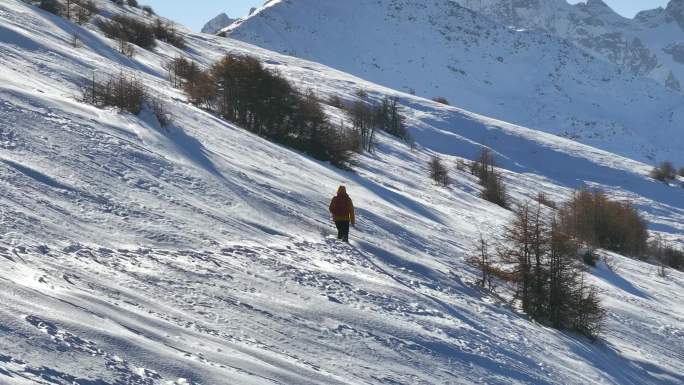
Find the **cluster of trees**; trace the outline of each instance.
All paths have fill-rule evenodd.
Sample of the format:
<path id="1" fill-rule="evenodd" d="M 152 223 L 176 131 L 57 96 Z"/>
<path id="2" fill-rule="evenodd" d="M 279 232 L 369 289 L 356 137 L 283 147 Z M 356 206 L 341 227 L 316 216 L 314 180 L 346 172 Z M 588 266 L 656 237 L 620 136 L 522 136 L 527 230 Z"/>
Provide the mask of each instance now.
<path id="1" fill-rule="evenodd" d="M 596 338 L 600 332 L 605 312 L 601 305 L 596 288 L 586 283 L 581 262 L 578 259 L 578 241 L 564 231 L 557 216 L 542 209 L 541 203 L 532 208 L 527 204 L 517 209 L 513 220 L 506 230 L 506 246 L 500 250 L 501 261 L 512 267 L 506 276 L 516 284 L 516 297 L 520 302 L 522 309 L 535 320 L 548 323 L 556 328 L 577 331 L 591 338 Z"/>
<path id="2" fill-rule="evenodd" d="M 141 8 L 147 16 L 148 15 L 155 15 L 155 13 L 152 7 L 145 5 L 141 7 L 137 0 L 109 0 L 112 2 L 120 6 L 128 5 L 129 6 L 135 8 Z"/>
<path id="3" fill-rule="evenodd" d="M 432 157 L 428 164 L 430 172 L 430 178 L 434 180 L 439 186 L 445 187 L 449 185 L 449 180 L 448 169 L 444 165 L 442 161 L 439 157 Z"/>
<path id="4" fill-rule="evenodd" d="M 337 166 L 346 167 L 354 150 L 358 145 L 349 131 L 343 125 L 335 126 L 329 121 L 318 98 L 310 91 L 303 93 L 299 92 L 281 75 L 264 67 L 257 59 L 247 56 L 228 55 L 205 70 L 200 69 L 195 63 L 183 58 L 177 58 L 167 65 L 172 83 L 183 88 L 192 103 L 218 114 L 227 120 L 270 140 L 298 149 L 320 160 L 328 161 Z"/>
<path id="5" fill-rule="evenodd" d="M 456 168 L 460 171 L 465 171 L 469 169 L 470 173 L 478 178 L 478 182 L 483 187 L 479 197 L 505 208 L 509 209 L 509 199 L 503 179 L 496 166 L 493 153 L 488 149 L 483 149 L 476 159 L 471 162 L 459 161 Z M 430 178 L 434 180 L 438 185 L 445 187 L 449 184 L 449 172 L 447 168 L 439 157 L 433 157 L 428 163 L 428 167 Z M 553 202 L 546 202 L 550 204 Z"/>
<path id="6" fill-rule="evenodd" d="M 657 180 L 665 182 L 669 182 L 674 180 L 678 175 L 684 177 L 684 167 L 682 167 L 677 170 L 673 163 L 669 161 L 665 161 L 655 167 L 651 172 L 651 177 Z"/>
<path id="7" fill-rule="evenodd" d="M 500 173 L 497 169 L 493 153 L 488 149 L 483 149 L 477 158 L 470 165 L 470 172 L 478 178 L 479 183 L 482 187 L 481 197 L 486 200 L 496 204 L 504 208 L 509 208 L 509 199 L 503 179 Z"/>
<path id="8" fill-rule="evenodd" d="M 79 24 L 86 24 L 95 15 L 100 11 L 92 0 L 44 0 L 36 1 L 29 0 L 29 4 L 37 5 L 42 9 L 59 16 L 64 17 Z"/>
<path id="9" fill-rule="evenodd" d="M 174 25 L 166 22 L 159 18 L 156 18 L 152 26 L 154 35 L 158 40 L 163 41 L 176 47 L 182 49 L 186 49 L 186 44 L 185 40 L 182 35 L 178 33 Z"/>
<path id="10" fill-rule="evenodd" d="M 92 17 L 99 13 L 99 10 L 92 0 L 22 0 L 30 4 L 36 5 L 40 8 L 56 15 L 64 17 L 79 24 L 84 24 L 91 20 Z M 137 0 L 109 0 L 118 5 L 122 6 L 126 4 L 131 7 L 137 8 L 141 8 L 146 15 L 155 15 L 154 10 L 149 6 L 140 6 Z"/>
<path id="11" fill-rule="evenodd" d="M 203 72 L 197 63 L 184 57 L 178 57 L 168 62 L 163 66 L 168 72 L 170 82 L 173 87 L 183 89 L 188 83 L 191 90 L 196 88 L 198 83 L 201 79 Z"/>
<path id="12" fill-rule="evenodd" d="M 479 268 L 482 274 L 478 284 L 491 287 L 495 277 L 511 283 L 515 286 L 515 299 L 520 305 L 521 309 L 533 319 L 559 329 L 576 331 L 592 339 L 598 338 L 601 330 L 605 313 L 600 301 L 597 289 L 586 282 L 583 264 L 579 254 L 580 241 L 564 230 L 557 212 L 539 203 L 532 205 L 527 203 L 515 209 L 515 216 L 505 228 L 504 237 L 505 242 L 492 252 L 487 240 L 481 235 L 476 254 L 468 258 L 467 262 Z"/>
<path id="13" fill-rule="evenodd" d="M 81 92 L 80 100 L 84 102 L 100 108 L 109 107 L 115 107 L 123 111 L 138 115 L 146 105 L 154 113 L 162 127 L 169 125 L 171 121 L 164 103 L 158 98 L 151 95 L 146 89 L 144 85 L 138 78 L 122 72 L 115 76 L 110 76 L 104 80 L 100 80 L 95 77 L 87 81 L 84 81 L 80 88 Z"/>
<path id="14" fill-rule="evenodd" d="M 563 230 L 575 238 L 592 247 L 602 248 L 635 257 L 643 256 L 647 251 L 649 235 L 647 229 L 647 223 L 631 204 L 612 201 L 602 191 L 582 189 L 574 193 L 572 197 L 559 211 L 559 220 Z"/>
<path id="15" fill-rule="evenodd" d="M 361 147 L 360 151 L 365 151 L 372 152 L 375 145 L 375 137 L 378 130 L 384 131 L 408 143 L 412 143 L 412 139 L 406 127 L 405 118 L 402 114 L 397 97 L 386 97 L 379 103 L 370 100 L 367 93 L 361 91 L 358 93 L 359 99 L 349 105 L 345 105 L 338 99 L 333 101 L 335 106 L 344 110 L 348 114 Z"/>
<path id="16" fill-rule="evenodd" d="M 602 191 L 582 189 L 575 192 L 567 202 L 558 205 L 540 193 L 536 205 L 525 204 L 516 209 L 514 218 L 505 230 L 505 242 L 492 253 L 486 239 L 482 235 L 475 254 L 466 261 L 479 268 L 482 274 L 478 284 L 492 288 L 493 277 L 514 283 L 516 290 L 515 299 L 519 301 L 522 310 L 535 319 L 561 329 L 574 330 L 595 339 L 600 332 L 605 312 L 601 305 L 596 289 L 587 283 L 584 276 L 583 262 L 594 267 L 598 258 L 593 249 L 602 248 L 638 258 L 651 257 L 659 263 L 658 273 L 665 278 L 668 267 L 684 269 L 684 252 L 667 244 L 659 237 L 649 240 L 646 221 L 630 203 L 612 201 Z"/>
<path id="17" fill-rule="evenodd" d="M 431 99 L 435 102 L 446 105 L 450 105 L 449 101 L 444 97 L 440 96 L 438 96 Z"/>
<path id="18" fill-rule="evenodd" d="M 346 113 L 353 127 L 347 128 L 343 123 L 335 124 L 331 123 L 324 111 L 320 100 L 312 91 L 300 92 L 278 73 L 265 68 L 258 59 L 248 56 L 228 55 L 205 70 L 194 62 L 182 57 L 175 58 L 165 65 L 172 85 L 184 90 L 193 104 L 214 112 L 250 131 L 274 141 L 300 150 L 320 160 L 329 161 L 338 167 L 348 167 L 352 154 L 374 150 L 376 131 L 381 130 L 411 143 L 411 139 L 397 98 L 388 97 L 377 103 L 370 100 L 367 93 L 360 91 L 357 95 L 358 99 L 350 103 L 345 103 L 338 97 L 332 97 L 326 103 Z"/>
<path id="19" fill-rule="evenodd" d="M 120 51 L 128 56 L 132 55 L 132 48 L 129 44 L 133 44 L 145 49 L 151 49 L 155 47 L 157 39 L 168 43 L 182 49 L 186 47 L 185 40 L 176 30 L 174 26 L 165 22 L 160 19 L 156 19 L 152 25 L 135 18 L 121 15 L 115 15 L 108 19 L 102 20 L 98 23 L 99 27 L 107 37 L 116 40 L 119 44 Z"/>
<path id="20" fill-rule="evenodd" d="M 649 243 L 649 255 L 652 255 L 662 267 L 668 266 L 669 267 L 680 270 L 684 269 L 684 251 L 673 247 L 665 242 L 663 240 L 660 236 L 655 236 Z"/>

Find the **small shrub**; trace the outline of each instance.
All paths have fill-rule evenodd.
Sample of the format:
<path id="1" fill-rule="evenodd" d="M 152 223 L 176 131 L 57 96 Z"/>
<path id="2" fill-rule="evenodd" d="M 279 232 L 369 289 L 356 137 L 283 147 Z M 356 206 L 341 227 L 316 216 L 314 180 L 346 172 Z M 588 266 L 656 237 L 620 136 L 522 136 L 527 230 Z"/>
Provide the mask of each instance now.
<path id="1" fill-rule="evenodd" d="M 193 82 L 186 82 L 183 88 L 187 95 L 191 103 L 210 110 L 216 110 L 215 103 L 217 90 L 216 89 L 216 85 L 211 76 L 206 72 L 201 72 Z"/>
<path id="2" fill-rule="evenodd" d="M 369 95 L 363 90 L 358 90 L 356 95 L 360 98 L 345 109 L 353 125 L 353 129 L 357 131 L 361 139 L 361 150 L 372 152 L 375 144 L 375 135 L 377 130 L 382 130 L 405 141 L 413 147 L 413 140 L 405 125 L 405 118 L 402 114 L 397 97 L 387 97 L 378 105 L 367 99 Z"/>
<path id="3" fill-rule="evenodd" d="M 662 263 L 658 263 L 657 269 L 657 273 L 659 277 L 663 278 L 667 278 L 668 276 L 668 270 L 666 265 Z"/>
<path id="4" fill-rule="evenodd" d="M 337 95 L 331 95 L 328 100 L 327 104 L 333 107 L 340 109 L 344 108 L 344 105 L 342 99 Z"/>
<path id="5" fill-rule="evenodd" d="M 413 141 L 407 129 L 405 122 L 405 118 L 401 112 L 401 108 L 396 97 L 386 97 L 375 109 L 374 113 L 377 117 L 375 119 L 380 129 L 407 142 Z"/>
<path id="6" fill-rule="evenodd" d="M 358 98 L 361 99 L 367 99 L 369 95 L 367 91 L 364 89 L 358 89 L 355 93 Z"/>
<path id="7" fill-rule="evenodd" d="M 678 175 L 682 177 L 684 177 L 684 167 L 681 167 L 678 171 Z"/>
<path id="8" fill-rule="evenodd" d="M 145 15 L 149 16 L 156 15 L 156 14 L 152 7 L 147 5 L 142 6 L 142 8 Z"/>
<path id="9" fill-rule="evenodd" d="M 139 4 L 137 0 L 127 0 L 127 5 L 131 7 L 138 8 L 139 8 Z"/>
<path id="10" fill-rule="evenodd" d="M 552 209 L 557 209 L 557 205 L 554 201 L 549 198 L 545 192 L 539 192 L 537 198 L 537 202 L 543 205 Z"/>
<path id="11" fill-rule="evenodd" d="M 186 43 L 184 38 L 179 34 L 174 26 L 165 22 L 160 19 L 156 19 L 153 27 L 156 38 L 160 40 L 170 44 L 178 48 L 182 49 L 186 48 Z"/>
<path id="12" fill-rule="evenodd" d="M 440 158 L 435 156 L 430 160 L 428 165 L 430 173 L 430 178 L 434 180 L 437 184 L 444 187 L 448 186 L 449 182 L 448 170 L 443 164 Z"/>
<path id="13" fill-rule="evenodd" d="M 161 127 L 166 127 L 172 124 L 173 121 L 168 111 L 166 104 L 158 97 L 149 97 L 147 103 L 148 106 L 153 113 L 157 119 Z"/>
<path id="14" fill-rule="evenodd" d="M 483 149 L 477 159 L 470 164 L 472 174 L 478 177 L 480 185 L 484 188 L 481 193 L 481 197 L 486 200 L 505 208 L 509 208 L 508 195 L 501 174 L 496 170 L 496 166 L 492 152 L 487 149 Z"/>
<path id="15" fill-rule="evenodd" d="M 462 159 L 458 159 L 456 163 L 456 167 L 458 171 L 464 172 L 468 170 L 470 167 L 469 163 L 466 160 Z"/>
<path id="16" fill-rule="evenodd" d="M 439 96 L 432 99 L 435 102 L 446 105 L 450 105 L 449 101 L 446 98 Z"/>
<path id="17" fill-rule="evenodd" d="M 74 19 L 77 23 L 81 25 L 86 23 L 90 21 L 93 16 L 97 14 L 100 11 L 92 0 L 70 0 L 67 4 L 68 10 L 69 8 L 70 18 Z"/>
<path id="18" fill-rule="evenodd" d="M 599 258 L 598 256 L 593 249 L 589 249 L 583 253 L 582 256 L 583 261 L 586 265 L 590 266 L 595 267 L 597 262 Z"/>
<path id="19" fill-rule="evenodd" d="M 167 70 L 171 84 L 175 87 L 179 88 L 183 88 L 186 83 L 196 83 L 202 72 L 202 71 L 197 63 L 184 57 L 178 57 L 166 63 L 163 67 Z"/>
<path id="20" fill-rule="evenodd" d="M 146 49 L 154 48 L 156 45 L 154 30 L 145 23 L 141 22 L 134 18 L 125 16 L 116 15 L 109 20 L 104 20 L 100 21 L 99 26 L 105 35 L 112 39 L 125 41 Z"/>
<path id="21" fill-rule="evenodd" d="M 117 5 L 122 6 L 123 6 L 125 1 L 123 0 L 111 0 L 111 2 Z"/>
<path id="22" fill-rule="evenodd" d="M 108 107 L 116 107 L 124 111 L 127 111 L 135 115 L 140 113 L 148 97 L 144 85 L 136 78 L 122 73 L 116 76 L 111 76 L 106 80 L 100 81 L 94 77 L 81 85 L 81 101 L 101 108 Z"/>
<path id="23" fill-rule="evenodd" d="M 481 234 L 476 249 L 476 253 L 467 258 L 466 259 L 466 263 L 471 266 L 475 267 L 481 272 L 481 277 L 478 281 L 477 284 L 483 288 L 494 289 L 493 282 L 493 278 L 500 275 L 501 271 L 496 269 L 493 265 L 493 257 L 489 250 L 489 242 L 485 239 L 483 234 Z"/>
<path id="24" fill-rule="evenodd" d="M 81 41 L 79 36 L 77 33 L 73 33 L 71 38 L 70 45 L 75 48 L 81 48 L 83 45 L 82 41 Z"/>
<path id="25" fill-rule="evenodd" d="M 648 242 L 648 254 L 660 263 L 675 269 L 680 270 L 684 269 L 684 251 L 675 248 L 665 242 L 660 235 L 656 235 Z"/>
<path id="26" fill-rule="evenodd" d="M 651 177 L 655 179 L 660 181 L 667 182 L 675 179 L 677 172 L 672 162 L 666 161 L 655 167 L 651 172 Z"/>
<path id="27" fill-rule="evenodd" d="M 61 4 L 56 0 L 41 0 L 39 6 L 42 9 L 53 14 L 58 15 L 58 16 L 62 14 L 63 8 Z"/>
<path id="28" fill-rule="evenodd" d="M 125 56 L 129 58 L 132 58 L 135 54 L 135 48 L 131 43 L 127 42 L 125 38 L 118 38 L 117 41 L 117 46 L 118 52 Z"/>
<path id="29" fill-rule="evenodd" d="M 647 249 L 648 235 L 646 222 L 631 204 L 612 201 L 600 190 L 591 191 L 584 189 L 574 193 L 573 198 L 560 209 L 560 220 L 564 231 L 570 234 L 577 239 L 591 246 L 603 248 L 623 254 L 637 257 L 643 256 Z"/>
<path id="30" fill-rule="evenodd" d="M 357 100 L 347 109 L 347 113 L 352 123 L 353 128 L 361 139 L 361 146 L 359 151 L 363 151 L 372 152 L 375 144 L 375 134 L 377 127 L 375 119 L 375 115 L 371 104 L 365 101 Z"/>

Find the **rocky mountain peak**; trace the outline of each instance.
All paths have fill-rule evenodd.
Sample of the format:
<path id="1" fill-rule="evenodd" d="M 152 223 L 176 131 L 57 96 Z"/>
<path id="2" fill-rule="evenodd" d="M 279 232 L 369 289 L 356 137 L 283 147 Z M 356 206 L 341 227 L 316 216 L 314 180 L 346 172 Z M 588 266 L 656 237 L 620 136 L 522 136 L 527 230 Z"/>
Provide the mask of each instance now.
<path id="1" fill-rule="evenodd" d="M 667 16 L 668 21 L 672 20 L 678 23 L 680 27 L 684 31 L 684 0 L 671 0 L 665 9 Z"/>
<path id="2" fill-rule="evenodd" d="M 222 29 L 232 24 L 236 20 L 230 18 L 226 13 L 222 13 L 217 16 L 205 24 L 201 31 L 203 33 L 211 34 L 215 34 Z"/>

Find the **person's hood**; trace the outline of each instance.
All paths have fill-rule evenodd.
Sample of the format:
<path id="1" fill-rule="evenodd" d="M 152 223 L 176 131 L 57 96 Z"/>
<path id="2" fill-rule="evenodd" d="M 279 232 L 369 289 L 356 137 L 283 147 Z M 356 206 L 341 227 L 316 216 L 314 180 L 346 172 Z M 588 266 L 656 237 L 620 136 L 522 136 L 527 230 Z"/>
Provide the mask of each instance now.
<path id="1" fill-rule="evenodd" d="M 340 186 L 337 191 L 337 195 L 339 196 L 343 196 L 347 195 L 346 191 L 346 187 L 344 186 Z"/>

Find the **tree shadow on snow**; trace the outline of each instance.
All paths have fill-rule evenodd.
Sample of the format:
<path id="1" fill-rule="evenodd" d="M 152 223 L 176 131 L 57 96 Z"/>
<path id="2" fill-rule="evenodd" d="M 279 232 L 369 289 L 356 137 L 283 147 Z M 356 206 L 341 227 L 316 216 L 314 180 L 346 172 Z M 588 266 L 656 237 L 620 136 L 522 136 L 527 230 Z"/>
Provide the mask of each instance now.
<path id="1" fill-rule="evenodd" d="M 664 385 L 679 385 L 684 383 L 684 375 L 671 372 L 652 363 L 627 358 L 620 353 L 618 349 L 608 344 L 583 344 L 579 341 L 568 336 L 565 343 L 570 347 L 571 351 L 581 357 L 587 362 L 592 363 L 596 369 L 600 370 L 603 374 L 612 379 L 614 384 L 629 385 L 657 384 Z"/>
<path id="2" fill-rule="evenodd" d="M 600 264 L 597 268 L 593 268 L 590 270 L 591 274 L 609 284 L 630 294 L 643 299 L 651 299 L 652 297 L 635 286 L 619 274 L 608 268 L 604 264 Z"/>
<path id="3" fill-rule="evenodd" d="M 450 155 L 474 159 L 485 145 L 497 153 L 497 161 L 501 167 L 519 173 L 532 173 L 544 176 L 565 187 L 576 189 L 587 186 L 591 182 L 607 186 L 615 186 L 657 202 L 666 203 L 671 211 L 684 215 L 684 190 L 680 188 L 670 187 L 633 172 L 609 167 L 570 153 L 565 152 L 541 141 L 536 142 L 531 138 L 511 133 L 502 128 L 492 126 L 459 112 L 449 111 L 441 116 L 424 120 L 428 124 L 436 128 L 414 129 L 412 133 L 419 143 L 435 151 Z M 406 101 L 407 105 L 420 111 L 425 111 L 427 107 L 418 103 Z M 642 210 L 650 212 L 656 209 L 641 205 Z"/>

